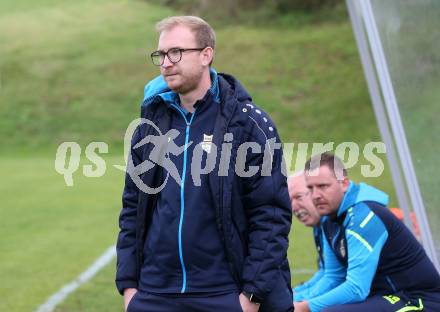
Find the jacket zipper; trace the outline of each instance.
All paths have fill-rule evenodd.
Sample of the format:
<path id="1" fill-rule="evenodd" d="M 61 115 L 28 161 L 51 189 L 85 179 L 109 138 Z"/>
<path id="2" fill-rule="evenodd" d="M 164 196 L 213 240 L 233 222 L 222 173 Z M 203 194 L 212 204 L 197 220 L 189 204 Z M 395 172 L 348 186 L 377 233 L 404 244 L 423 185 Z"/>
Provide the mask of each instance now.
<path id="1" fill-rule="evenodd" d="M 194 111 L 189 121 L 186 117 L 184 112 L 176 105 L 172 104 L 173 107 L 177 109 L 177 111 L 181 114 L 184 119 L 186 123 L 185 139 L 184 152 L 184 158 L 183 165 L 181 182 L 180 199 L 181 203 L 180 208 L 180 214 L 178 234 L 179 258 L 182 271 L 182 284 L 181 293 L 185 293 L 186 291 L 187 280 L 187 276 L 185 264 L 183 257 L 182 237 L 182 233 L 184 214 L 185 207 L 184 202 L 185 197 L 184 196 L 184 189 L 186 177 L 187 157 L 187 150 L 189 141 L 190 127 L 194 118 L 196 111 Z"/>

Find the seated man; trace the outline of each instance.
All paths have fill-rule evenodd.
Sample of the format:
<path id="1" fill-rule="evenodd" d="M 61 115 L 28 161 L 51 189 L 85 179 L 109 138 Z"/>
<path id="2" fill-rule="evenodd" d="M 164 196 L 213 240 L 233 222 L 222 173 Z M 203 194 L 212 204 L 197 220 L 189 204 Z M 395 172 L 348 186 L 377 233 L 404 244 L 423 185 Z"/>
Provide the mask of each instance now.
<path id="1" fill-rule="evenodd" d="M 384 193 L 363 183 L 357 185 L 349 180 L 341 161 L 332 154 L 325 153 L 312 157 L 306 164 L 305 174 L 307 185 L 315 205 L 321 216 L 321 226 L 323 230 L 323 254 L 326 272 L 319 282 L 321 293 L 300 302 L 295 302 L 295 311 L 329 312 L 412 311 L 422 311 L 429 312 L 440 311 L 440 276 L 422 247 L 408 229 L 386 207 L 389 197 Z M 327 281 L 339 278 L 343 281 L 336 287 L 325 287 Z"/>
<path id="2" fill-rule="evenodd" d="M 313 232 L 315 244 L 318 255 L 318 267 L 319 269 L 310 280 L 294 288 L 294 301 L 299 301 L 309 297 L 310 292 L 324 274 L 324 266 L 322 256 L 322 232 L 319 224 L 320 220 L 320 216 L 313 203 L 306 185 L 305 177 L 303 171 L 297 174 L 288 178 L 288 188 L 293 214 L 297 217 L 300 222 L 309 227 L 313 227 Z"/>

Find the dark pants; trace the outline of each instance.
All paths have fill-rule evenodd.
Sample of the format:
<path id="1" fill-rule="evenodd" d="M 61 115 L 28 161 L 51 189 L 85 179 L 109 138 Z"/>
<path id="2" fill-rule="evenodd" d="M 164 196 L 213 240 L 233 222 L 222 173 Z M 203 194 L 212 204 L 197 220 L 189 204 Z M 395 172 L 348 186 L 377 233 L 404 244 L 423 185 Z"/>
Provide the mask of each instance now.
<path id="1" fill-rule="evenodd" d="M 243 312 L 239 300 L 239 293 L 237 292 L 218 295 L 199 295 L 197 296 L 188 294 L 180 295 L 162 295 L 147 293 L 142 291 L 138 291 L 130 302 L 128 306 L 127 312 L 218 312 Z M 283 283 L 279 283 L 269 295 L 265 301 L 260 307 L 259 312 L 292 312 L 293 310 L 291 289 L 288 284 Z"/>
<path id="2" fill-rule="evenodd" d="M 155 295 L 139 291 L 135 295 L 129 304 L 127 312 L 194 312 L 217 311 L 242 312 L 242 311 L 239 301 L 239 297 L 237 293 L 232 293 L 220 295 L 205 296 L 201 297 L 202 296 L 159 295 Z"/>
<path id="3" fill-rule="evenodd" d="M 395 294 L 386 296 L 379 296 L 379 295 L 370 297 L 365 301 L 360 303 L 339 305 L 324 309 L 322 312 L 387 312 L 412 311 L 435 312 L 440 311 L 440 293 L 429 292 L 423 293 L 424 292 L 415 293 L 399 292 Z"/>

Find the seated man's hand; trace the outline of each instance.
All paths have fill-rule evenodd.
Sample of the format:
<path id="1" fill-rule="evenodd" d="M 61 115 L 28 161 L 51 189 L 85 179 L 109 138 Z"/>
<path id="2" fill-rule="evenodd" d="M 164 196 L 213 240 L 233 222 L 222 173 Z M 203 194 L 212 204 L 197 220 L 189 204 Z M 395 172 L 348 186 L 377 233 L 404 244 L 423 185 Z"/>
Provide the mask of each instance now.
<path id="1" fill-rule="evenodd" d="M 307 301 L 302 301 L 300 302 L 294 302 L 294 311 L 297 312 L 310 312 L 309 306 Z"/>

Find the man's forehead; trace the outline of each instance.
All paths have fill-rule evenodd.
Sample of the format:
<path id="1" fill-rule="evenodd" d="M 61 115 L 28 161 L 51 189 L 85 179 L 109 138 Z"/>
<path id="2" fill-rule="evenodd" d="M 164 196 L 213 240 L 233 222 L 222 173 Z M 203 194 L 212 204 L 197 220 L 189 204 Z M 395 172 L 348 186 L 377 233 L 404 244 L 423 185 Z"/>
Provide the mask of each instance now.
<path id="1" fill-rule="evenodd" d="M 308 189 L 307 190 L 307 186 L 305 183 L 294 187 L 293 187 L 291 191 L 293 195 L 305 193 L 307 193 Z"/>
<path id="2" fill-rule="evenodd" d="M 296 174 L 289 176 L 287 180 L 289 185 L 297 186 L 305 181 L 304 173 L 298 173 L 300 174 Z"/>
<path id="3" fill-rule="evenodd" d="M 160 49 L 163 46 L 168 48 L 175 47 L 182 47 L 186 45 L 191 44 L 195 41 L 195 34 L 191 29 L 186 26 L 182 25 L 177 25 L 169 29 L 163 31 L 160 35 L 158 45 Z"/>
<path id="4" fill-rule="evenodd" d="M 291 195 L 292 196 L 297 194 L 306 192 L 308 191 L 304 175 L 300 176 L 296 176 L 289 178 L 288 182 L 288 186 L 289 192 Z"/>
<path id="5" fill-rule="evenodd" d="M 313 181 L 317 179 L 322 180 L 326 180 L 330 179 L 335 178 L 335 176 L 331 169 L 326 166 L 322 166 L 309 170 L 306 171 L 305 174 L 307 184 L 311 181 Z"/>

